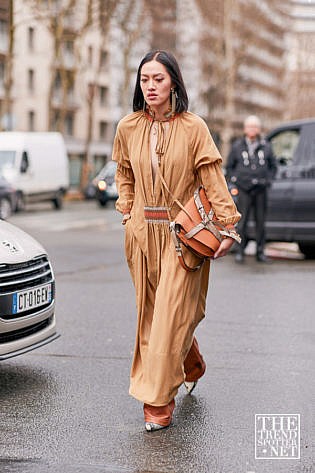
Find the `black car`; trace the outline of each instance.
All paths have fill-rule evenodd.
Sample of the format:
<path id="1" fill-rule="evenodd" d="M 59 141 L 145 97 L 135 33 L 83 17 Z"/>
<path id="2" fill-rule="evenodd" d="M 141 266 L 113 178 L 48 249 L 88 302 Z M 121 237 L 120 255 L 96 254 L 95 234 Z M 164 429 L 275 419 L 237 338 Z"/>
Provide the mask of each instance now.
<path id="1" fill-rule="evenodd" d="M 16 190 L 0 175 L 0 219 L 5 220 L 10 217 L 11 214 L 16 210 L 17 206 L 17 202 L 18 198 Z"/>
<path id="2" fill-rule="evenodd" d="M 109 161 L 102 169 L 93 181 L 96 188 L 95 197 L 101 206 L 106 206 L 108 201 L 113 200 L 117 200 L 118 196 L 115 180 L 115 176 L 117 165 L 115 161 Z"/>
<path id="3" fill-rule="evenodd" d="M 315 119 L 306 119 L 283 124 L 272 130 L 266 137 L 270 142 L 278 164 L 278 170 L 269 192 L 268 207 L 266 226 L 266 236 L 268 241 L 297 242 L 302 253 L 308 258 L 315 258 Z M 248 229 L 248 239 L 255 239 L 255 226 L 251 220 Z M 229 190 L 237 203 L 237 187 L 232 185 Z"/>

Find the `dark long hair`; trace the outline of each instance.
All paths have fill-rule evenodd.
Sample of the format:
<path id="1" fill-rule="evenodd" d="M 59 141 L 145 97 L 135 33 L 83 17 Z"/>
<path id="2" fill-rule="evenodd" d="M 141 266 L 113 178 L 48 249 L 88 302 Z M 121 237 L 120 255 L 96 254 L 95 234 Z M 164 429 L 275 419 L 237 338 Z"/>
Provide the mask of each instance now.
<path id="1" fill-rule="evenodd" d="M 177 94 L 176 105 L 176 113 L 187 111 L 188 107 L 188 98 L 186 90 L 180 69 L 176 59 L 170 52 L 159 50 L 153 50 L 146 54 L 139 65 L 133 99 L 133 111 L 142 110 L 144 105 L 144 97 L 141 88 L 140 82 L 142 66 L 146 63 L 155 60 L 164 65 L 168 72 L 174 85 L 175 90 Z"/>

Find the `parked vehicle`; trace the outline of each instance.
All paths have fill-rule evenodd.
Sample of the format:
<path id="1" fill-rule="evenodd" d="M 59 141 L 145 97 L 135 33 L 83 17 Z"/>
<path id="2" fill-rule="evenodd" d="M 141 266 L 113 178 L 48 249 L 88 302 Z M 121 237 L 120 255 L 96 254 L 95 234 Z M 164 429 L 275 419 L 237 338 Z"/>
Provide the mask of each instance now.
<path id="1" fill-rule="evenodd" d="M 97 183 L 96 178 L 94 178 L 90 181 L 89 181 L 85 188 L 83 190 L 83 194 L 85 199 L 90 200 L 95 199 L 96 195 L 96 189 Z"/>
<path id="2" fill-rule="evenodd" d="M 56 209 L 61 209 L 63 197 L 69 186 L 69 164 L 64 141 L 61 133 L 49 132 L 45 133 L 35 132 L 0 132 L 0 174 L 16 189 L 18 197 L 17 205 L 17 209 L 23 208 L 25 204 L 33 202 L 51 201 Z"/>
<path id="3" fill-rule="evenodd" d="M 0 219 L 5 220 L 10 217 L 12 213 L 16 210 L 17 202 L 17 193 L 15 189 L 0 175 Z"/>
<path id="4" fill-rule="evenodd" d="M 269 192 L 268 211 L 266 225 L 266 236 L 269 241 L 297 242 L 302 253 L 308 258 L 315 258 L 315 119 L 306 119 L 283 124 L 270 131 L 266 138 L 270 141 L 278 163 L 278 170 Z M 255 234 L 254 222 L 250 221 L 248 239 L 254 238 Z M 229 190 L 237 203 L 237 187 L 232 185 Z"/>
<path id="5" fill-rule="evenodd" d="M 54 340 L 59 336 L 56 332 L 55 313 L 55 281 L 52 267 L 46 252 L 40 244 L 29 235 L 16 227 L 4 221 L 0 221 L 0 360 L 16 356 L 46 344 Z"/>
<path id="6" fill-rule="evenodd" d="M 96 190 L 95 197 L 98 201 L 101 206 L 106 206 L 109 200 L 117 200 L 118 194 L 116 185 L 115 180 L 115 175 L 117 167 L 117 163 L 113 161 L 109 161 L 102 169 L 93 181 L 95 184 Z"/>

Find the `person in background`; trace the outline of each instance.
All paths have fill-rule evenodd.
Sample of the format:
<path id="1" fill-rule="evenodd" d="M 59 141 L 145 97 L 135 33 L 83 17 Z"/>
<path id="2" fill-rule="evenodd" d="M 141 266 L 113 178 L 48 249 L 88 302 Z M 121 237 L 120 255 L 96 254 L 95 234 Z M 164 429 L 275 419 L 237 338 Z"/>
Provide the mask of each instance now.
<path id="1" fill-rule="evenodd" d="M 116 204 L 117 210 L 123 214 L 122 222 L 125 226 L 125 252 L 136 293 L 136 301 L 138 314 L 136 339 L 130 379 L 129 393 L 143 404 L 145 427 L 147 431 L 159 430 L 170 425 L 175 404 L 175 397 L 182 383 L 190 394 L 195 387 L 198 379 L 204 374 L 206 367 L 194 334 L 195 329 L 204 316 L 210 265 L 209 259 L 195 272 L 187 272 L 180 266 L 169 228 L 169 218 L 174 219 L 180 209 L 169 195 L 164 194 L 160 173 L 176 197 L 185 205 L 199 185 L 203 184 L 217 218 L 228 229 L 228 235 L 221 243 L 213 258 L 225 256 L 232 245 L 237 234 L 234 227 L 240 216 L 229 192 L 221 167 L 222 160 L 205 123 L 200 117 L 187 111 L 188 99 L 181 72 L 174 56 L 170 52 L 156 50 L 148 53 L 142 60 L 138 69 L 133 101 L 133 112 L 119 122 L 114 142 L 112 159 L 117 162 L 116 180 L 119 197 Z M 185 259 L 189 265 L 196 265 L 200 259 L 185 249 Z"/>
<path id="2" fill-rule="evenodd" d="M 256 258 L 258 262 L 265 263 L 269 261 L 264 252 L 265 240 L 265 222 L 267 206 L 267 198 L 268 190 L 277 170 L 276 160 L 273 154 L 270 144 L 261 137 L 261 122 L 257 116 L 252 115 L 246 118 L 244 122 L 244 136 L 240 139 L 233 143 L 227 160 L 226 173 L 227 180 L 238 188 L 238 196 L 237 205 L 242 217 L 238 225 L 238 231 L 242 239 L 241 244 L 237 245 L 235 260 L 238 263 L 244 263 L 244 251 L 248 241 L 247 234 L 247 227 L 250 213 L 253 209 L 256 228 Z"/>

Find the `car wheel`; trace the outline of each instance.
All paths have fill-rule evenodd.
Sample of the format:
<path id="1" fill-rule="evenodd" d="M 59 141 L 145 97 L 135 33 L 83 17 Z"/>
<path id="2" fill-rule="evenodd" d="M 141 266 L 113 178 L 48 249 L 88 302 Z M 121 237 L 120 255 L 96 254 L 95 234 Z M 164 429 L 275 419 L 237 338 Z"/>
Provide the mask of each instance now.
<path id="1" fill-rule="evenodd" d="M 99 200 L 98 202 L 101 207 L 106 207 L 108 202 L 107 200 L 105 201 L 103 201 Z"/>
<path id="2" fill-rule="evenodd" d="M 15 209 L 16 212 L 23 211 L 25 208 L 25 203 L 24 199 L 23 194 L 19 192 L 17 196 L 16 204 Z"/>
<path id="3" fill-rule="evenodd" d="M 315 244 L 306 242 L 300 242 L 298 243 L 300 251 L 304 254 L 307 259 L 315 259 Z"/>
<path id="4" fill-rule="evenodd" d="M 11 203 L 8 198 L 4 198 L 0 199 L 0 218 L 3 220 L 5 220 L 10 217 L 12 213 L 12 208 Z"/>
<path id="5" fill-rule="evenodd" d="M 53 200 L 52 200 L 54 208 L 58 210 L 62 208 L 63 206 L 63 196 L 62 192 L 58 192 Z"/>

